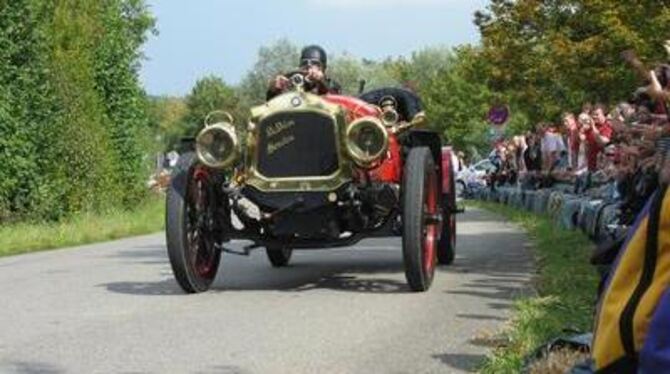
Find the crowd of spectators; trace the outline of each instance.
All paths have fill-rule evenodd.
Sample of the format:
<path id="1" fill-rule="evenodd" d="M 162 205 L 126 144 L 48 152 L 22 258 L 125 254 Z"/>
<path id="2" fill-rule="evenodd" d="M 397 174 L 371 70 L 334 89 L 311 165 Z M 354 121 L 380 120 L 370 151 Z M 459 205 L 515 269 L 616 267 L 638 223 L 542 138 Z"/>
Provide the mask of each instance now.
<path id="1" fill-rule="evenodd" d="M 497 169 L 489 177 L 489 185 L 492 191 L 501 185 L 518 186 L 523 189 L 534 189 L 549 188 L 557 184 L 570 185 L 576 194 L 598 188 L 603 198 L 620 200 L 623 222 L 630 222 L 659 184 L 659 175 L 664 168 L 665 155 L 670 148 L 670 124 L 665 100 L 670 97 L 670 66 L 661 65 L 655 69 L 646 72 L 646 86 L 635 91 L 631 100 L 610 106 L 600 103 L 584 103 L 578 113 L 565 112 L 560 119 L 560 123 L 538 123 L 532 130 L 498 142 L 488 157 Z M 623 54 L 628 62 L 643 74 L 644 68 L 632 53 L 628 52 Z"/>
<path id="2" fill-rule="evenodd" d="M 670 182 L 670 105 L 670 65 L 661 64 L 649 70 L 630 52 L 624 52 L 623 57 L 645 82 L 627 101 L 616 104 L 584 103 L 578 111 L 563 113 L 555 123 L 539 123 L 531 131 L 508 138 L 495 144 L 488 159 L 495 167 L 488 179 L 489 187 L 476 189 L 472 196 L 484 200 L 497 202 L 545 215 L 561 228 L 582 231 L 597 244 L 589 260 L 600 272 L 599 302 L 602 307 L 599 312 L 607 311 L 606 318 L 596 317 L 600 329 L 608 317 L 619 325 L 630 311 L 638 292 L 641 288 L 639 283 L 630 299 L 611 281 L 618 276 L 625 281 L 635 282 L 636 270 L 653 273 L 656 284 L 660 287 L 657 276 L 665 271 L 656 261 L 656 251 L 662 252 L 661 236 L 653 234 L 652 230 L 659 234 L 663 229 L 659 222 L 667 219 L 667 209 L 663 209 L 665 192 Z M 589 352 L 592 335 L 585 334 L 574 339 L 580 350 Z M 644 342 L 653 346 L 667 358 L 667 345 Z M 644 213 L 648 219 L 646 226 L 633 224 Z M 578 370 L 569 372 L 592 372 L 588 362 Z M 635 328 L 647 329 L 649 325 L 639 322 Z M 643 292 L 646 299 L 651 288 L 647 285 Z M 647 340 L 650 335 L 646 332 L 637 336 Z M 620 310 L 611 307 L 617 304 L 626 305 Z M 666 45 L 670 61 L 670 40 Z M 600 348 L 600 361 L 606 349 Z M 651 208 L 641 215 L 645 205 Z M 662 288 L 667 291 L 667 284 L 663 283 Z M 628 261 L 628 267 L 620 265 Z M 620 256 L 622 249 L 627 255 Z M 631 368 L 638 366 L 636 360 Z M 618 349 L 614 343 L 612 350 Z"/>
<path id="3" fill-rule="evenodd" d="M 609 106 L 602 103 L 584 103 L 578 112 L 565 112 L 555 123 L 539 123 L 530 131 L 510 137 L 495 144 L 488 158 L 494 169 L 488 176 L 488 187 L 475 189 L 472 194 L 475 198 L 503 203 L 550 216 L 560 228 L 580 229 L 597 244 L 590 262 L 597 267 L 601 274 L 600 292 L 603 288 L 609 272 L 637 218 L 654 193 L 670 183 L 670 125 L 668 107 L 670 100 L 670 65 L 660 65 L 652 70 L 646 70 L 646 85 L 635 91 L 630 100 Z M 640 62 L 630 54 L 625 57 L 642 75 L 643 69 Z"/>

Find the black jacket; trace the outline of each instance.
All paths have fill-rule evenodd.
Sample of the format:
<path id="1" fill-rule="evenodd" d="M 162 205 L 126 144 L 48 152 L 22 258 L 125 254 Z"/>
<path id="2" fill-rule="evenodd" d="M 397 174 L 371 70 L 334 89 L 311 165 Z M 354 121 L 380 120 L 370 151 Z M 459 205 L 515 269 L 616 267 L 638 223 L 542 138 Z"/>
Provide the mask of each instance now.
<path id="1" fill-rule="evenodd" d="M 326 78 L 323 82 L 305 83 L 305 91 L 313 93 L 318 95 L 333 94 L 341 94 L 341 86 L 336 82 L 330 78 Z M 266 100 L 268 101 L 279 95 L 283 93 L 283 90 L 278 90 L 271 86 L 266 93 Z M 290 76 L 284 75 L 288 78 Z"/>

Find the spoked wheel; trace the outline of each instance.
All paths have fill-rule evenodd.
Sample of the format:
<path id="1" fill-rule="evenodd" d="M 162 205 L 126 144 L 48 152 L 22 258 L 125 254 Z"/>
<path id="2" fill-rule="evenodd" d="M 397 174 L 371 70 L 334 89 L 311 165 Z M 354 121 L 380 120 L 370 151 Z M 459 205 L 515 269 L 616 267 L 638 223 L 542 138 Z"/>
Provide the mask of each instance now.
<path id="1" fill-rule="evenodd" d="M 456 207 L 456 192 L 453 171 L 450 164 L 448 171 L 450 179 L 449 184 L 449 190 L 447 194 L 443 195 L 443 199 L 444 203 L 442 204 L 443 212 L 443 218 L 442 231 L 438 246 L 437 255 L 439 264 L 447 265 L 453 263 L 455 255 L 456 241 L 456 215 L 454 211 Z"/>
<path id="2" fill-rule="evenodd" d="M 168 253 L 174 275 L 181 288 L 188 293 L 204 292 L 209 289 L 217 273 L 222 252 L 215 246 L 215 211 L 217 206 L 215 177 L 210 170 L 198 163 L 193 153 L 188 153 L 180 156 L 180 161 L 167 193 L 166 232 Z"/>
<path id="3" fill-rule="evenodd" d="M 266 253 L 268 258 L 273 267 L 284 267 L 288 265 L 294 249 L 282 247 L 266 247 Z"/>
<path id="4" fill-rule="evenodd" d="M 441 216 L 439 200 L 440 195 L 437 174 L 430 150 L 424 147 L 411 149 L 405 165 L 403 187 L 403 255 L 406 278 L 410 287 L 414 291 L 426 291 L 431 286 L 437 261 L 437 247 L 441 230 Z"/>

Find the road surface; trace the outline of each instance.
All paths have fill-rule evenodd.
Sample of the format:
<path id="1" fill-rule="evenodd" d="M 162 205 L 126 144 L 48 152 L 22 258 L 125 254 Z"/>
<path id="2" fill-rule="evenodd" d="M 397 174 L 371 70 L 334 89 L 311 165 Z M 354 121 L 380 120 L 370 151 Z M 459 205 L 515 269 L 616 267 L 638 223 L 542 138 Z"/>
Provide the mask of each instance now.
<path id="1" fill-rule="evenodd" d="M 452 373 L 473 371 L 491 348 L 481 339 L 502 327 L 510 313 L 513 299 L 528 290 L 532 266 L 523 232 L 490 213 L 472 209 L 459 217 L 457 257 L 453 266 L 439 268 L 432 287 L 427 293 L 411 293 L 405 284 L 399 239 L 366 240 L 353 248 L 295 252 L 290 268 L 272 269 L 261 250 L 246 258 L 226 254 L 212 292 L 184 296 L 173 279 L 166 255 L 163 234 L 153 235 L 68 249 L 0 259 L 0 373 Z"/>

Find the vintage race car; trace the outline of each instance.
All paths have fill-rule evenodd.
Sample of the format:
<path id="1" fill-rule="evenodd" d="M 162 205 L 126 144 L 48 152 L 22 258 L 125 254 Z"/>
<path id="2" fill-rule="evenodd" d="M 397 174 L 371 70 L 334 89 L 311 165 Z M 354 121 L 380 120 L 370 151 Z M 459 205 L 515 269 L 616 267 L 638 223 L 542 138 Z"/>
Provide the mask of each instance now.
<path id="1" fill-rule="evenodd" d="M 406 278 L 412 291 L 425 291 L 430 287 L 437 263 L 448 264 L 454 260 L 456 233 L 454 176 L 452 170 L 450 148 L 442 147 L 439 134 L 418 128 L 426 121 L 419 98 L 409 91 L 393 88 L 375 90 L 358 97 L 335 95 L 318 96 L 304 91 L 304 76 L 296 74 L 291 77 L 292 89 L 262 105 L 252 108 L 243 143 L 230 115 L 213 113 L 192 143 L 191 150 L 182 154 L 167 193 L 166 232 L 168 253 L 176 281 L 188 293 L 208 291 L 217 273 L 222 253 L 248 254 L 254 248 L 264 248 L 271 264 L 276 267 L 287 266 L 294 249 L 332 248 L 352 245 L 364 238 L 386 236 L 402 236 L 402 248 Z M 232 239 L 244 239 L 253 242 L 242 251 L 235 251 L 225 246 Z"/>

